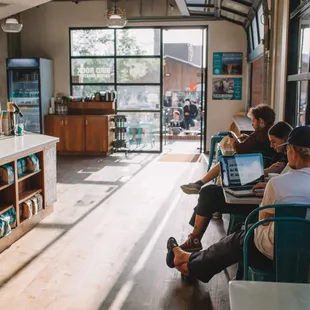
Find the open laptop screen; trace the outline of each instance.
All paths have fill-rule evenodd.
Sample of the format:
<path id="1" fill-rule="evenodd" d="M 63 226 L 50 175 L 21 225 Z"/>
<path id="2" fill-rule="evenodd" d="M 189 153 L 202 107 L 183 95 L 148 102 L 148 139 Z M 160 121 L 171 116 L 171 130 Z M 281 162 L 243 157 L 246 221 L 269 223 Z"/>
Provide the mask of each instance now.
<path id="1" fill-rule="evenodd" d="M 222 178 L 223 186 L 236 186 L 253 185 L 259 182 L 264 182 L 264 172 L 262 154 L 237 154 L 233 156 L 223 156 L 220 161 L 221 161 Z"/>

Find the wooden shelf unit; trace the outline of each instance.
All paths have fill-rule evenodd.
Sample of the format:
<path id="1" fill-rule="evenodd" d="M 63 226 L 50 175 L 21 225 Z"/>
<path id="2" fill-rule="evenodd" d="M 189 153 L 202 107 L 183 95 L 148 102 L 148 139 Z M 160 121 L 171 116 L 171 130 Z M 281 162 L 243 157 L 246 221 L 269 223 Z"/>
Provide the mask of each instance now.
<path id="1" fill-rule="evenodd" d="M 82 102 L 78 101 L 70 101 L 72 102 L 68 102 L 68 114 L 71 115 L 102 115 L 115 114 L 115 102 L 113 101 L 109 102 L 95 101 Z"/>
<path id="2" fill-rule="evenodd" d="M 31 173 L 24 174 L 23 176 L 19 177 L 18 178 L 18 182 L 20 182 L 26 180 L 26 179 L 31 177 L 35 175 L 36 175 L 36 174 L 41 172 L 41 170 L 38 170 L 40 171 L 36 171 Z"/>
<path id="3" fill-rule="evenodd" d="M 17 162 L 20 158 L 15 159 L 13 162 L 8 162 L 14 167 L 14 183 L 9 185 L 2 185 L 0 188 L 0 214 L 5 212 L 14 207 L 16 214 L 16 227 L 13 229 L 11 234 L 0 239 L 0 253 L 22 236 L 29 231 L 39 222 L 45 217 L 53 211 L 52 206 L 47 207 L 45 202 L 44 165 L 44 150 L 33 152 L 26 154 L 21 158 L 34 154 L 39 158 L 40 170 L 36 172 L 28 173 L 18 178 L 17 167 Z M 22 203 L 36 195 L 37 194 L 42 194 L 42 209 L 34 216 L 29 219 L 20 219 L 20 207 Z"/>
<path id="4" fill-rule="evenodd" d="M 19 204 L 20 204 L 31 198 L 36 195 L 41 193 L 43 191 L 40 189 L 33 189 L 35 190 L 30 190 L 20 193 L 19 198 Z"/>
<path id="5" fill-rule="evenodd" d="M 12 203 L 11 205 L 1 206 L 0 207 L 0 215 L 4 213 L 10 209 L 14 206 Z"/>
<path id="6" fill-rule="evenodd" d="M 14 183 L 10 184 L 3 184 L 1 185 L 0 183 L 0 191 L 5 189 L 9 187 L 10 186 L 14 185 Z"/>

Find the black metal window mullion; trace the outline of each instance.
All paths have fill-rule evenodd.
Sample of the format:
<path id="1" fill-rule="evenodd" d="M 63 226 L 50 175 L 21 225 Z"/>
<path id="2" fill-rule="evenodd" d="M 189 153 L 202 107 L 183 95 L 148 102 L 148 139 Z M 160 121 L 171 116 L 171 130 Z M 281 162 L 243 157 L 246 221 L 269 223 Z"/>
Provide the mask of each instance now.
<path id="1" fill-rule="evenodd" d="M 117 36 L 116 29 L 114 29 L 114 88 L 117 94 L 118 89 L 117 91 L 117 63 L 116 59 L 117 51 L 117 45 L 116 40 L 117 42 Z M 117 115 L 118 111 L 118 99 L 116 99 L 115 106 L 115 112 Z M 118 96 L 115 97 L 118 98 Z"/>
<path id="2" fill-rule="evenodd" d="M 164 74 L 163 69 L 163 58 L 164 56 L 163 51 L 164 53 L 163 46 L 163 30 L 161 27 L 160 32 L 160 95 L 159 99 L 160 99 L 159 105 L 160 109 L 160 118 L 159 122 L 160 126 L 160 153 L 162 153 L 163 149 L 163 98 L 163 74 Z"/>
<path id="3" fill-rule="evenodd" d="M 257 35 L 258 45 L 262 44 L 261 41 L 262 37 L 261 39 L 260 28 L 258 15 L 258 11 L 256 11 L 255 14 L 256 19 Z"/>
<path id="4" fill-rule="evenodd" d="M 302 67 L 303 61 L 302 56 L 304 27 L 301 25 L 300 21 L 303 16 L 309 12 L 309 9 L 305 10 L 305 4 L 299 5 L 299 1 L 295 0 L 290 0 L 290 8 L 289 37 L 287 64 L 287 75 L 288 73 L 287 82 L 286 100 L 285 111 L 285 120 L 294 126 L 299 123 L 300 112 L 301 96 L 302 82 L 307 81 L 306 102 L 305 120 L 307 125 L 310 124 L 310 89 L 309 85 L 310 77 L 310 50 L 308 56 L 308 68 L 307 72 L 302 72 Z"/>
<path id="5" fill-rule="evenodd" d="M 72 60 L 71 62 L 72 56 L 72 52 L 71 48 L 72 44 L 71 39 L 71 31 L 73 30 L 69 29 L 69 69 L 70 73 L 69 71 L 70 81 L 70 94 L 71 96 L 73 92 L 72 77 Z"/>

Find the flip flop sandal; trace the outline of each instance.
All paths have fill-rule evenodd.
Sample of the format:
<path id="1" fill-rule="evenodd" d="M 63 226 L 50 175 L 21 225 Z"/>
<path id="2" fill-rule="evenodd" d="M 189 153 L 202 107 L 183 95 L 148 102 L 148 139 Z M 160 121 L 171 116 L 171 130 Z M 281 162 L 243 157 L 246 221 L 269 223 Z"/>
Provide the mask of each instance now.
<path id="1" fill-rule="evenodd" d="M 167 242 L 167 249 L 168 251 L 166 257 L 166 263 L 169 268 L 174 268 L 175 266 L 174 261 L 174 257 L 173 248 L 178 247 L 178 244 L 175 238 L 171 237 L 170 237 Z"/>

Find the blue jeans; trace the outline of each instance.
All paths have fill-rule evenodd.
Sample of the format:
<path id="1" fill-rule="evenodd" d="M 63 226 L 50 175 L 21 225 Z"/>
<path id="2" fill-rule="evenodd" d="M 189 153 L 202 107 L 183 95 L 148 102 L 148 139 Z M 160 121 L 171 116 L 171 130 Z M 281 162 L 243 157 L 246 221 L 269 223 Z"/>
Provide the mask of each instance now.
<path id="1" fill-rule="evenodd" d="M 190 118 L 188 119 L 184 119 L 185 124 L 186 126 L 186 130 L 189 130 L 190 125 L 192 127 L 196 126 L 195 125 L 194 119 Z"/>

